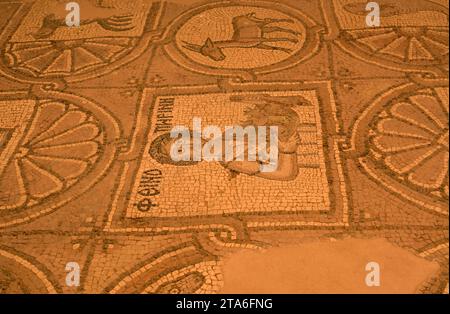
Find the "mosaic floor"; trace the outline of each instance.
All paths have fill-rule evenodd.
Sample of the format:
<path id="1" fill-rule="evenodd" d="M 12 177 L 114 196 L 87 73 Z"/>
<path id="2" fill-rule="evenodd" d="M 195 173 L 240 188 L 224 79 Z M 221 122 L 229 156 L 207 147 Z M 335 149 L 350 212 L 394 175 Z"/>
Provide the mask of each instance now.
<path id="1" fill-rule="evenodd" d="M 381 27 L 367 27 L 364 0 L 228 0 L 222 1 L 80 0 L 81 26 L 66 27 L 66 0 L 0 0 L 0 293 L 122 293 L 355 292 L 448 293 L 449 223 L 449 75 L 448 0 L 377 0 L 381 7 Z M 200 117 L 205 125 L 231 126 L 246 121 L 279 125 L 281 146 L 295 133 L 300 139 L 291 157 L 297 170 L 277 176 L 250 175 L 247 170 L 233 171 L 219 162 L 171 163 L 161 155 L 166 134 L 176 125 L 191 125 L 193 117 Z M 381 286 L 369 288 L 364 282 L 367 262 L 381 264 Z M 79 282 L 67 280 L 72 271 L 79 271 Z"/>

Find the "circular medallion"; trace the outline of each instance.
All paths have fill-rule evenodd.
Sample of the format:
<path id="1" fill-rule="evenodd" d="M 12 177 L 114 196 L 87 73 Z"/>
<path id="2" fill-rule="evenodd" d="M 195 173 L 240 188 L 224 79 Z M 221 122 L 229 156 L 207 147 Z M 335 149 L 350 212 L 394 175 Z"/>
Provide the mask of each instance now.
<path id="1" fill-rule="evenodd" d="M 306 29 L 304 24 L 298 20 L 284 13 L 270 9 L 255 7 L 231 6 L 210 9 L 194 16 L 182 26 L 176 36 L 176 43 L 179 49 L 189 58 L 198 63 L 211 67 L 230 69 L 250 69 L 262 67 L 278 63 L 288 58 L 302 49 L 305 43 L 306 35 Z"/>
<path id="2" fill-rule="evenodd" d="M 0 121 L 0 228 L 29 221 L 54 210 L 66 202 L 83 193 L 109 168 L 116 150 L 114 139 L 117 137 L 109 115 L 88 102 L 77 104 L 62 100 L 50 99 L 36 101 L 25 99 L 21 100 L 0 100 L 0 117 L 8 117 Z"/>
<path id="3" fill-rule="evenodd" d="M 408 201 L 426 209 L 444 215 L 448 215 L 449 179 L 448 169 L 449 155 L 449 136 L 448 119 L 449 110 L 448 81 L 432 80 L 424 80 L 420 82 L 429 86 L 417 84 L 406 84 L 388 91 L 375 100 L 362 114 L 355 123 L 351 140 L 362 169 L 374 180 Z"/>
<path id="4" fill-rule="evenodd" d="M 164 46 L 165 51 L 172 61 L 183 67 L 195 72 L 211 75 L 240 77 L 244 79 L 252 79 L 255 75 L 280 71 L 294 66 L 312 57 L 320 50 L 320 32 L 324 30 L 315 21 L 299 10 L 285 5 L 256 0 L 254 1 L 242 1 L 238 4 L 227 2 L 215 2 L 196 7 L 186 12 L 170 24 L 167 29 L 167 36 L 171 41 Z"/>

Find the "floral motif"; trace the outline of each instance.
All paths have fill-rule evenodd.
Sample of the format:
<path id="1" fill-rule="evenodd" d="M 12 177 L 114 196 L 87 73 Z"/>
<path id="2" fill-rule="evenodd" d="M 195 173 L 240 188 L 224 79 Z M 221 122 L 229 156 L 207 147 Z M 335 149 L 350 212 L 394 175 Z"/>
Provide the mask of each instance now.
<path id="1" fill-rule="evenodd" d="M 434 91 L 427 90 L 418 93 L 403 100 L 393 102 L 376 123 L 372 132 L 373 155 L 398 176 L 401 180 L 405 180 L 414 186 L 440 197 L 448 198 L 449 186 L 448 166 L 449 158 L 449 108 L 448 97 L 442 97 Z"/>
<path id="2" fill-rule="evenodd" d="M 0 179 L 0 209 L 15 209 L 35 205 L 45 198 L 62 191 L 71 186 L 92 167 L 99 154 L 99 148 L 102 143 L 102 133 L 95 119 L 87 113 L 80 110 L 76 106 L 59 102 L 48 101 L 40 104 L 30 125 L 29 130 L 17 148 L 12 158 L 5 168 Z"/>

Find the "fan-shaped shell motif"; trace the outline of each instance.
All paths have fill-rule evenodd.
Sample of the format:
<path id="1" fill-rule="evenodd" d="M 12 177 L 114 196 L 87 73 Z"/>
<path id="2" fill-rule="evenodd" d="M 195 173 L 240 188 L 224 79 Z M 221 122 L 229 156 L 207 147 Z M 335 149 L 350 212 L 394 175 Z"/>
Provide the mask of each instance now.
<path id="1" fill-rule="evenodd" d="M 398 28 L 392 28 L 370 29 L 349 31 L 348 33 L 352 39 L 366 47 L 376 55 L 397 61 L 415 64 L 420 63 L 426 64 L 445 63 L 448 58 L 449 52 L 449 41 L 448 28 L 434 27 L 402 27 Z"/>
<path id="2" fill-rule="evenodd" d="M 92 116 L 73 105 L 50 101 L 40 104 L 31 123 L 29 130 L 16 150 L 13 157 L 4 170 L 0 180 L 0 209 L 15 209 L 34 205 L 49 197 L 70 187 L 91 168 L 98 156 L 103 139 L 102 131 L 97 122 Z"/>
<path id="3" fill-rule="evenodd" d="M 449 110 L 448 99 L 445 103 L 436 93 L 425 91 L 411 96 L 406 99 L 393 102 L 387 111 L 385 111 L 374 127 L 373 131 L 375 135 L 372 139 L 372 148 L 376 155 L 380 156 L 385 166 L 412 185 L 418 188 L 448 199 L 449 187 L 448 165 L 449 159 Z"/>
<path id="4" fill-rule="evenodd" d="M 49 76 L 68 75 L 82 73 L 103 66 L 107 65 L 128 53 L 135 43 L 134 38 L 116 37 L 106 38 L 100 38 L 84 39 L 64 41 L 44 41 L 28 42 L 10 43 L 5 51 L 5 55 L 10 66 L 15 69 L 34 76 Z"/>

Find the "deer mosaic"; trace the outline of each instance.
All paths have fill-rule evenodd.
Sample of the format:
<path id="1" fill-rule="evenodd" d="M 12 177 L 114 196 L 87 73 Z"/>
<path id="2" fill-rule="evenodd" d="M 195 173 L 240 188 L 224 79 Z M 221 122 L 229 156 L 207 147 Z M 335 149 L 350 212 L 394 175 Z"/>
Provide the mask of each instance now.
<path id="1" fill-rule="evenodd" d="M 220 41 L 214 41 L 210 38 L 207 39 L 203 46 L 190 43 L 184 41 L 184 48 L 201 54 L 215 61 L 221 61 L 227 58 L 223 49 L 230 48 L 252 48 L 282 51 L 286 53 L 291 53 L 292 49 L 284 47 L 270 45 L 269 43 L 286 42 L 297 44 L 299 39 L 290 37 L 268 37 L 267 34 L 272 33 L 279 33 L 290 34 L 296 36 L 301 35 L 297 31 L 272 24 L 279 23 L 293 23 L 292 19 L 279 19 L 265 18 L 263 19 L 257 18 L 255 13 L 251 13 L 245 15 L 237 16 L 232 19 L 233 31 L 232 39 Z"/>

